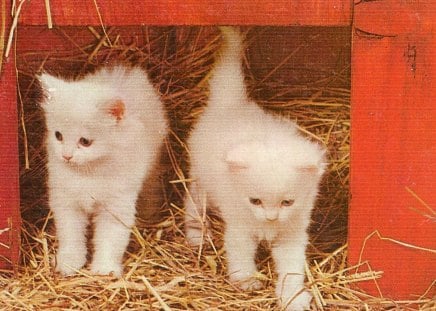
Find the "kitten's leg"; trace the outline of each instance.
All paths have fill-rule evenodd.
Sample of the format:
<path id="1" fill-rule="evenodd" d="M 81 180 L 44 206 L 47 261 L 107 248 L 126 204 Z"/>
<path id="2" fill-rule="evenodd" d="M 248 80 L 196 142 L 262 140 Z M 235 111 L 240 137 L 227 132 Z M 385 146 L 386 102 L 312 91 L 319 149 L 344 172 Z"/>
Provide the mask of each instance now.
<path id="1" fill-rule="evenodd" d="M 304 290 L 305 266 L 305 261 L 306 259 L 305 252 L 307 241 L 304 239 L 296 241 L 283 241 L 279 244 L 274 246 L 272 250 L 272 254 L 276 264 L 276 268 L 278 275 L 278 279 L 276 287 L 276 295 L 280 298 L 282 306 L 285 307 L 285 311 L 292 311 L 309 310 L 312 296 L 308 291 Z"/>
<path id="2" fill-rule="evenodd" d="M 93 274 L 106 275 L 113 273 L 114 276 L 121 277 L 123 272 L 122 260 L 130 239 L 131 229 L 135 221 L 135 200 L 132 198 L 124 200 L 120 200 L 116 203 L 112 201 L 111 206 L 102 207 L 98 214 L 95 215 L 94 222 L 95 231 L 94 236 L 94 251 L 93 258 L 90 269 Z"/>
<path id="3" fill-rule="evenodd" d="M 64 275 L 69 275 L 73 274 L 84 266 L 86 262 L 86 256 L 87 252 L 86 243 L 86 229 L 88 222 L 88 218 L 86 214 L 74 204 L 66 202 L 64 198 L 58 200 L 52 195 L 51 203 L 55 224 L 58 243 L 58 247 L 56 257 L 56 271 L 57 271 Z"/>
<path id="4" fill-rule="evenodd" d="M 245 290 L 254 290 L 262 288 L 262 284 L 260 280 L 255 279 L 255 277 L 257 270 L 255 262 L 255 256 L 258 244 L 249 233 L 247 230 L 244 230 L 244 224 L 232 223 L 227 222 L 226 225 L 227 226 L 224 237 L 225 248 L 227 253 L 228 271 L 230 281 L 236 283 L 241 288 Z"/>
<path id="5" fill-rule="evenodd" d="M 206 194 L 204 191 L 200 190 L 198 185 L 194 182 L 192 182 L 189 188 L 189 193 L 187 193 L 185 199 L 184 203 L 185 209 L 185 217 L 184 221 L 185 227 L 185 235 L 187 240 L 190 245 L 196 247 L 200 246 L 203 242 L 204 237 L 209 234 L 209 224 L 206 218 Z"/>

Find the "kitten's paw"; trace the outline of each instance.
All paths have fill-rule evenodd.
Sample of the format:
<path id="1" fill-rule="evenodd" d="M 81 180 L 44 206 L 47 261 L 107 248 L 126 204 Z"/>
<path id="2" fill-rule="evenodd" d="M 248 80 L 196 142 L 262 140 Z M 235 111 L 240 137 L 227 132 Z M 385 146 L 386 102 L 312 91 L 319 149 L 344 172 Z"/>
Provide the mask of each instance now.
<path id="1" fill-rule="evenodd" d="M 211 237 L 209 233 L 204 233 L 201 229 L 193 228 L 187 228 L 185 231 L 185 237 L 188 243 L 191 247 L 198 247 L 203 244 L 205 243 L 205 241 L 209 240 Z"/>
<path id="2" fill-rule="evenodd" d="M 248 291 L 252 291 L 261 289 L 263 286 L 262 282 L 261 281 L 254 278 L 247 278 L 249 279 L 242 280 L 237 283 L 238 286 L 243 290 Z"/>
<path id="3" fill-rule="evenodd" d="M 248 291 L 252 291 L 261 289 L 263 286 L 262 282 L 258 279 L 253 276 L 248 277 L 242 276 L 238 273 L 237 273 L 230 275 L 230 281 L 236 285 L 243 290 Z M 254 272 L 253 274 L 249 274 L 250 275 L 254 275 Z"/>
<path id="4" fill-rule="evenodd" d="M 201 236 L 201 232 L 193 234 L 192 232 L 188 233 L 187 231 L 186 235 L 186 239 L 189 245 L 190 246 L 196 248 L 200 247 L 201 244 L 203 244 L 203 237 Z"/>
<path id="5" fill-rule="evenodd" d="M 86 261 L 86 253 L 66 251 L 58 250 L 56 257 L 55 266 L 55 270 L 61 274 L 65 276 L 73 275 L 85 265 Z"/>
<path id="6" fill-rule="evenodd" d="M 91 273 L 95 275 L 112 275 L 117 278 L 121 278 L 123 271 L 123 266 L 120 264 L 108 262 L 104 263 L 92 261 L 90 268 Z"/>
<path id="7" fill-rule="evenodd" d="M 312 298 L 312 294 L 311 293 L 307 291 L 303 291 L 291 300 L 286 301 L 282 296 L 282 303 L 285 311 L 299 311 L 310 310 L 310 306 Z"/>

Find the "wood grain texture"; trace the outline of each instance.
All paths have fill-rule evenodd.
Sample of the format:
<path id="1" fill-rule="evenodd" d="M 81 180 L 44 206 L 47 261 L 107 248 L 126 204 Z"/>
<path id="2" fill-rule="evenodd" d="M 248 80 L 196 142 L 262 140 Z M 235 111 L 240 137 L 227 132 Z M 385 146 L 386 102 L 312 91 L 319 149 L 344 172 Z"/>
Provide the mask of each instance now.
<path id="1" fill-rule="evenodd" d="M 418 247 L 436 250 L 436 233 L 434 208 L 436 204 L 434 192 L 436 175 L 435 123 L 436 111 L 435 103 L 436 97 L 434 52 L 436 48 L 433 23 L 428 12 L 431 7 L 434 21 L 435 6 L 428 1 L 421 1 L 419 7 L 416 2 L 381 1 L 356 4 L 352 57 L 352 120 L 351 187 L 352 195 L 349 225 L 349 260 L 352 265 L 367 260 L 373 270 L 385 272 L 378 282 L 383 296 L 398 299 L 414 299 L 424 292 L 434 280 L 436 273 L 436 254 Z M 375 295 L 378 291 L 373 282 L 361 285 Z M 384 237 L 395 240 L 384 240 L 375 235 L 365 241 L 376 230 Z M 433 212 L 421 202 L 417 197 L 433 208 Z M 430 297 L 436 293 L 434 288 L 429 293 Z M 402 245 L 396 242 L 408 243 Z"/>
<path id="2" fill-rule="evenodd" d="M 346 26 L 351 24 L 351 0 L 337 0 L 327 1 L 319 0 L 293 1 L 277 0 L 273 1 L 251 0 L 228 0 L 212 1 L 190 0 L 181 1 L 173 0 L 146 1 L 128 0 L 121 1 L 99 0 L 79 0 L 75 1 L 61 0 L 50 0 L 50 8 L 53 24 L 57 26 L 68 25 L 140 25 L 144 24 L 151 25 L 215 25 L 219 24 L 258 25 L 303 25 Z M 47 25 L 48 20 L 44 0 L 32 0 L 24 6 L 20 19 L 21 23 L 31 25 Z"/>
<path id="3" fill-rule="evenodd" d="M 0 269 L 11 269 L 18 263 L 20 242 L 20 235 L 21 219 L 20 215 L 19 178 L 18 149 L 18 133 L 16 86 L 15 63 L 13 54 L 7 59 L 3 59 L 2 68 L 0 74 Z M 9 26 L 11 22 L 9 17 L 6 13 L 6 19 L 5 23 L 6 27 L 5 32 L 7 34 L 9 30 Z M 10 12 L 10 6 L 9 1 L 6 1 L 6 12 Z"/>

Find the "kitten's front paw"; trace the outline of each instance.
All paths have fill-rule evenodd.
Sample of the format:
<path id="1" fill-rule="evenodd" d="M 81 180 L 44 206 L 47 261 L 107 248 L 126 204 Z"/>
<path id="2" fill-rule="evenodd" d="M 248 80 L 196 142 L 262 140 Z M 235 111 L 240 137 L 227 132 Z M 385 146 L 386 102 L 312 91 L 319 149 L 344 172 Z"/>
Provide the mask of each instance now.
<path id="1" fill-rule="evenodd" d="M 198 247 L 203 244 L 204 244 L 204 242 L 211 238 L 209 234 L 210 233 L 204 233 L 202 229 L 194 228 L 186 228 L 185 232 L 185 236 L 188 243 L 191 247 Z"/>
<path id="2" fill-rule="evenodd" d="M 90 270 L 92 274 L 97 275 L 111 275 L 111 273 L 114 277 L 119 278 L 122 276 L 123 270 L 123 266 L 120 264 L 108 262 L 104 263 L 98 262 L 93 261 L 91 264 Z"/>
<path id="3" fill-rule="evenodd" d="M 239 275 L 235 273 L 230 276 L 230 281 L 236 285 L 243 290 L 248 291 L 252 291 L 261 289 L 263 286 L 262 282 L 254 277 L 255 276 L 246 277 Z"/>
<path id="4" fill-rule="evenodd" d="M 56 257 L 55 267 L 56 266 L 55 270 L 65 276 L 68 276 L 74 274 L 84 266 L 86 262 L 86 254 L 78 251 L 75 252 L 58 250 Z"/>
<path id="5" fill-rule="evenodd" d="M 238 282 L 237 285 L 243 290 L 248 291 L 252 291 L 261 289 L 263 286 L 261 281 L 254 278 L 250 278 Z"/>
<path id="6" fill-rule="evenodd" d="M 201 231 L 197 231 L 193 232 L 194 231 L 190 230 L 186 232 L 186 239 L 189 245 L 190 246 L 196 248 L 200 246 L 203 242 L 203 238 L 201 234 Z"/>
<path id="7" fill-rule="evenodd" d="M 311 293 L 307 291 L 303 291 L 295 297 L 290 300 L 282 297 L 282 303 L 285 311 L 299 311 L 310 310 L 310 304 L 312 299 L 312 295 Z"/>

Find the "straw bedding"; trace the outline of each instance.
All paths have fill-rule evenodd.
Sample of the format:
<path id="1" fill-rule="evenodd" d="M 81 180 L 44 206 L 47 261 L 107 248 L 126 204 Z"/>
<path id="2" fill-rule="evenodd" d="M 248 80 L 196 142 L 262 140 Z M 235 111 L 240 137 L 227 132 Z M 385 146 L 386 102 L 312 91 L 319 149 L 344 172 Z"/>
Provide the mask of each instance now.
<path id="1" fill-rule="evenodd" d="M 188 164 L 184 142 L 190 129 L 201 112 L 207 98 L 207 77 L 213 61 L 213 56 L 220 43 L 219 32 L 213 27 L 197 27 L 167 28 L 142 27 L 136 40 L 126 39 L 119 28 L 106 29 L 106 36 L 100 29 L 88 28 L 89 34 L 94 38 L 91 43 L 71 51 L 52 53 L 29 53 L 18 55 L 17 67 L 20 80 L 20 143 L 22 212 L 24 220 L 22 231 L 22 262 L 16 279 L 5 273 L 0 274 L 0 310 L 66 310 L 277 310 L 273 291 L 275 277 L 273 264 L 265 247 L 260 247 L 258 258 L 259 276 L 266 288 L 255 292 L 242 292 L 226 280 L 226 262 L 221 240 L 221 224 L 218 217 L 211 216 L 215 240 L 206 242 L 200 253 L 189 248 L 183 239 L 183 208 L 181 204 L 184 195 Z M 139 219 L 134 230 L 125 260 L 125 276 L 121 280 L 100 276 L 92 276 L 85 270 L 73 277 L 64 278 L 54 273 L 51 264 L 56 243 L 52 219 L 47 207 L 45 157 L 42 141 L 44 121 L 37 103 L 41 95 L 33 76 L 42 69 L 66 76 L 75 76 L 94 70 L 98 65 L 121 61 L 143 66 L 148 71 L 155 86 L 161 93 L 171 120 L 172 132 L 168 138 L 161 163 L 160 178 L 162 204 L 151 220 Z M 436 307 L 435 303 L 425 297 L 413 302 L 397 302 L 370 296 L 356 289 L 353 285 L 362 280 L 374 281 L 382 276 L 381 272 L 355 273 L 355 267 L 347 267 L 347 219 L 349 168 L 349 69 L 346 64 L 335 77 L 327 76 L 303 85 L 291 85 L 279 79 L 262 79 L 251 64 L 247 55 L 247 81 L 251 96 L 270 113 L 279 113 L 294 119 L 308 136 L 323 143 L 328 147 L 330 164 L 328 173 L 323 182 L 311 229 L 311 244 L 308 250 L 307 283 L 315 297 L 311 307 L 316 310 L 386 310 L 396 309 L 413 310 L 417 308 L 429 310 Z M 249 28 L 248 33 L 248 44 L 255 43 L 263 28 Z M 75 29 L 57 31 L 70 42 Z M 270 69 L 271 75 L 279 69 L 278 65 Z"/>

